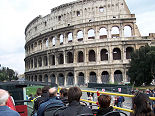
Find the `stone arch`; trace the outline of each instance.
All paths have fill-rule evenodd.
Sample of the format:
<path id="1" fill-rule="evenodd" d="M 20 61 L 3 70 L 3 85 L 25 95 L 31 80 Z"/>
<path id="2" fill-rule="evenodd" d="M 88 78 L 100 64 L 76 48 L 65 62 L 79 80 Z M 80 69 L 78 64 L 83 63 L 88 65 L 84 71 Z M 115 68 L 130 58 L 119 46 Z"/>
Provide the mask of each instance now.
<path id="1" fill-rule="evenodd" d="M 121 50 L 118 48 L 114 48 L 113 51 L 113 60 L 121 60 Z"/>
<path id="2" fill-rule="evenodd" d="M 31 76 L 31 81 L 33 81 L 33 76 Z"/>
<path id="3" fill-rule="evenodd" d="M 96 73 L 92 71 L 92 72 L 89 73 L 89 83 L 97 83 L 97 77 Z"/>
<path id="4" fill-rule="evenodd" d="M 34 63 L 33 59 L 31 59 L 31 63 L 29 64 L 31 64 L 31 68 L 33 68 L 33 61 Z"/>
<path id="5" fill-rule="evenodd" d="M 36 52 L 37 48 L 37 42 L 35 42 L 34 45 L 34 49 Z"/>
<path id="6" fill-rule="evenodd" d="M 34 79 L 37 83 L 37 76 L 36 74 Z"/>
<path id="7" fill-rule="evenodd" d="M 60 86 L 64 86 L 65 78 L 63 74 L 61 72 L 58 76 L 58 85 Z"/>
<path id="8" fill-rule="evenodd" d="M 110 78 L 109 77 L 109 73 L 107 71 L 103 71 L 101 75 L 101 82 L 104 83 L 109 83 Z"/>
<path id="9" fill-rule="evenodd" d="M 67 63 L 73 63 L 73 53 L 71 52 L 67 52 Z"/>
<path id="10" fill-rule="evenodd" d="M 126 25 L 124 28 L 124 37 L 131 37 L 132 35 L 132 29 L 130 25 Z"/>
<path id="11" fill-rule="evenodd" d="M 50 77 L 51 83 L 56 83 L 56 76 L 53 74 L 51 74 Z"/>
<path id="12" fill-rule="evenodd" d="M 84 55 L 82 51 L 79 51 L 78 54 L 78 62 L 84 62 Z"/>
<path id="13" fill-rule="evenodd" d="M 127 47 L 126 50 L 126 59 L 131 59 L 131 53 L 135 50 L 131 47 Z"/>
<path id="14" fill-rule="evenodd" d="M 67 85 L 74 85 L 74 77 L 73 73 L 69 72 L 67 76 Z"/>
<path id="15" fill-rule="evenodd" d="M 55 46 L 56 42 L 56 38 L 54 36 L 52 39 L 52 45 Z"/>
<path id="16" fill-rule="evenodd" d="M 39 49 L 42 49 L 42 41 L 40 39 L 38 42 Z"/>
<path id="17" fill-rule="evenodd" d="M 81 86 L 79 85 L 84 85 L 85 83 L 84 77 L 84 73 L 82 72 L 81 71 L 78 75 L 78 85 Z"/>
<path id="18" fill-rule="evenodd" d="M 96 57 L 95 52 L 94 50 L 90 50 L 89 53 L 89 61 L 91 62 L 95 62 L 96 61 Z"/>
<path id="19" fill-rule="evenodd" d="M 34 66 L 36 69 L 37 65 L 37 59 L 38 58 L 34 57 Z"/>
<path id="20" fill-rule="evenodd" d="M 44 44 L 47 49 L 49 45 L 49 42 L 47 38 L 44 40 Z"/>
<path id="21" fill-rule="evenodd" d="M 118 34 L 120 34 L 119 29 L 119 27 L 117 26 L 113 26 L 111 30 L 111 37 L 113 38 L 117 38 L 121 35 Z"/>
<path id="22" fill-rule="evenodd" d="M 80 29 L 77 33 L 77 39 L 78 41 L 82 41 L 83 39 L 83 33 Z"/>
<path id="23" fill-rule="evenodd" d="M 48 82 L 48 75 L 46 73 L 44 76 L 44 82 Z"/>
<path id="24" fill-rule="evenodd" d="M 44 60 L 44 66 L 47 66 L 48 65 L 48 61 L 47 56 L 44 56 L 43 62 Z"/>
<path id="25" fill-rule="evenodd" d="M 107 61 L 108 59 L 108 53 L 107 49 L 102 49 L 100 53 L 101 57 L 101 61 Z"/>
<path id="26" fill-rule="evenodd" d="M 72 42 L 73 40 L 73 36 L 72 32 L 70 32 L 67 34 L 68 40 L 68 42 Z"/>
<path id="27" fill-rule="evenodd" d="M 114 82 L 117 83 L 121 83 L 123 80 L 123 76 L 121 71 L 120 70 L 116 70 L 114 73 Z"/>
<path id="28" fill-rule="evenodd" d="M 38 60 L 38 64 L 40 68 L 42 65 L 42 57 L 39 57 Z"/>
<path id="29" fill-rule="evenodd" d="M 50 55 L 50 65 L 55 65 L 55 55 Z"/>
<path id="30" fill-rule="evenodd" d="M 95 39 L 95 33 L 94 29 L 89 29 L 88 32 L 88 39 Z"/>
<path id="31" fill-rule="evenodd" d="M 103 27 L 101 29 L 100 27 L 99 33 L 100 39 L 108 38 L 107 37 L 107 29 Z"/>
<path id="32" fill-rule="evenodd" d="M 42 75 L 39 75 L 39 82 L 42 82 Z"/>
<path id="33" fill-rule="evenodd" d="M 60 53 L 58 57 L 58 63 L 60 64 L 64 64 L 64 57 L 62 53 Z"/>
<path id="34" fill-rule="evenodd" d="M 60 45 L 62 45 L 64 42 L 64 36 L 61 34 L 59 37 L 60 41 Z"/>

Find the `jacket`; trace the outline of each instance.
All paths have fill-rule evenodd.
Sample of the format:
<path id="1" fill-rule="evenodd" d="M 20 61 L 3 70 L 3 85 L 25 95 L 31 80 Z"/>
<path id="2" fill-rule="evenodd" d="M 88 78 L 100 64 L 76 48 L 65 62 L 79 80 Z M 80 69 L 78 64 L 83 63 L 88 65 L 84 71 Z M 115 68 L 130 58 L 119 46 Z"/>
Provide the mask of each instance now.
<path id="1" fill-rule="evenodd" d="M 8 106 L 0 106 L 0 116 L 20 116 L 18 112 L 15 111 L 10 109 Z"/>
<path id="2" fill-rule="evenodd" d="M 96 116 L 102 116 L 107 113 L 113 111 L 113 107 L 111 106 L 107 108 L 99 108 L 97 112 Z M 120 116 L 119 112 L 118 114 L 112 115 L 110 116 Z"/>
<path id="3" fill-rule="evenodd" d="M 73 101 L 70 103 L 69 104 L 69 105 L 63 112 L 58 115 L 61 116 L 76 116 L 80 114 L 88 113 L 92 114 L 92 113 L 91 109 L 86 106 L 83 106 L 79 103 L 81 102 Z"/>
<path id="4" fill-rule="evenodd" d="M 37 112 L 37 116 L 44 116 L 44 112 L 47 107 L 48 106 L 52 107 L 57 106 L 64 106 L 63 102 L 60 100 L 55 96 L 51 98 L 47 101 L 41 104 L 40 104 L 39 108 Z"/>

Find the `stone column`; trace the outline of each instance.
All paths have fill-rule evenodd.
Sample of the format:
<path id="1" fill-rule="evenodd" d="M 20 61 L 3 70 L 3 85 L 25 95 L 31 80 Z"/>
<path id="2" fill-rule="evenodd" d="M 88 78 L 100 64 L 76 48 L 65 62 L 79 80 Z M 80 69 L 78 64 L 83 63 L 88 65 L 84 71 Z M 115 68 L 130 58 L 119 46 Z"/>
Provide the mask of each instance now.
<path id="1" fill-rule="evenodd" d="M 100 62 L 100 54 L 99 47 L 97 47 L 96 52 L 96 63 L 99 64 Z"/>
<path id="2" fill-rule="evenodd" d="M 107 38 L 112 38 L 111 33 L 111 28 L 112 27 L 108 26 L 107 33 Z"/>
<path id="3" fill-rule="evenodd" d="M 87 73 L 89 73 L 86 69 L 85 74 L 85 83 L 89 83 L 89 74 Z"/>
<path id="4" fill-rule="evenodd" d="M 77 74 L 75 73 L 78 73 L 74 71 L 74 84 L 76 87 L 77 83 Z"/>
<path id="5" fill-rule="evenodd" d="M 99 31 L 97 27 L 95 29 L 95 39 L 100 39 L 99 35 Z"/>
<path id="6" fill-rule="evenodd" d="M 113 61 L 113 53 L 112 46 L 109 46 L 109 49 L 108 54 L 109 52 L 108 56 L 109 58 L 108 59 L 109 63 L 112 63 Z"/>
<path id="7" fill-rule="evenodd" d="M 63 51 L 63 55 L 64 59 L 63 57 L 64 61 L 64 64 L 66 64 L 66 53 L 67 52 Z"/>
<path id="8" fill-rule="evenodd" d="M 57 53 L 53 54 L 51 54 L 55 56 L 55 65 L 58 65 L 58 60 L 59 56 L 58 55 L 60 54 L 55 54 Z M 53 61 L 53 56 L 52 59 Z"/>
<path id="9" fill-rule="evenodd" d="M 110 74 L 110 82 L 113 83 L 114 83 L 114 71 L 115 70 L 111 69 Z"/>
<path id="10" fill-rule="evenodd" d="M 50 56 L 47 52 L 47 62 L 48 62 L 47 66 L 50 66 Z"/>
<path id="11" fill-rule="evenodd" d="M 88 32 L 86 28 L 84 28 L 83 32 L 84 30 L 83 35 L 83 40 L 85 43 L 88 39 Z"/>
<path id="12" fill-rule="evenodd" d="M 101 76 L 98 70 L 97 72 L 97 83 L 101 83 Z"/>

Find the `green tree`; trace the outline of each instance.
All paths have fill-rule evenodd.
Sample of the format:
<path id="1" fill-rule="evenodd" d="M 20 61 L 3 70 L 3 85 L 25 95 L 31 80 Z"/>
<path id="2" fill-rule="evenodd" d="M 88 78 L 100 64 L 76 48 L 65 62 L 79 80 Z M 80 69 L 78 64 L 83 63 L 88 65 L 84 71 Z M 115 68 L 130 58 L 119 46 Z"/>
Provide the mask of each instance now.
<path id="1" fill-rule="evenodd" d="M 2 67 L 0 70 L 0 81 L 6 81 L 17 80 L 18 78 L 18 73 L 13 70 L 8 68 L 9 67 L 5 68 L 7 67 Z"/>
<path id="2" fill-rule="evenodd" d="M 138 50 L 134 51 L 131 56 L 131 58 L 130 67 L 128 71 L 128 76 L 132 79 L 130 80 L 131 84 L 133 84 L 137 86 L 141 86 L 144 82 L 145 85 L 149 85 L 152 81 L 154 78 L 155 80 L 155 47 L 151 46 L 151 47 L 147 45 L 148 46 L 142 47 Z"/>

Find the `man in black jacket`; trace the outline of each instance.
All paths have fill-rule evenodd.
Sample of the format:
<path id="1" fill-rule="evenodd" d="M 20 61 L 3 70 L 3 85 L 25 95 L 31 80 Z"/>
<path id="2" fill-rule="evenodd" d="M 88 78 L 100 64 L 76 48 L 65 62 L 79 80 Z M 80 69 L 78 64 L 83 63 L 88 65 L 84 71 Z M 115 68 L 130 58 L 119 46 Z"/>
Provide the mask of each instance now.
<path id="1" fill-rule="evenodd" d="M 92 114 L 92 113 L 91 109 L 86 106 L 82 106 L 80 103 L 80 97 L 82 96 L 82 92 L 79 87 L 71 87 L 70 89 L 69 87 L 68 94 L 68 98 L 69 106 L 58 116 L 76 116 L 81 114 L 85 114 L 87 113 Z"/>
<path id="2" fill-rule="evenodd" d="M 111 97 L 108 95 L 100 95 L 98 98 L 98 103 L 100 108 L 98 110 L 96 116 L 102 116 L 109 112 L 113 111 L 113 107 L 111 106 L 110 105 L 111 101 Z M 114 113 L 116 114 L 112 114 L 109 116 L 120 116 L 120 114 L 118 113 Z"/>

